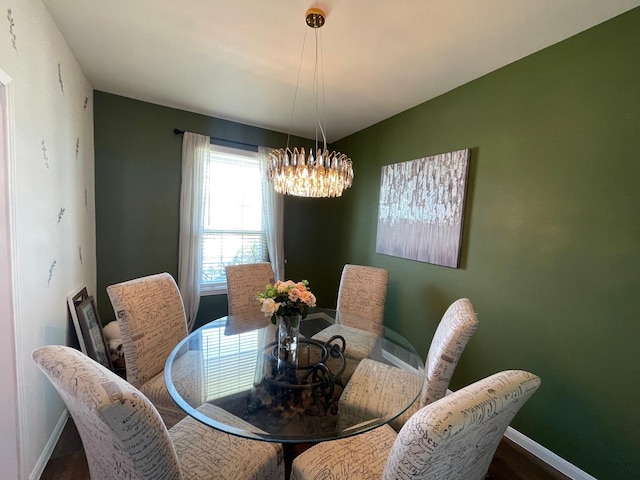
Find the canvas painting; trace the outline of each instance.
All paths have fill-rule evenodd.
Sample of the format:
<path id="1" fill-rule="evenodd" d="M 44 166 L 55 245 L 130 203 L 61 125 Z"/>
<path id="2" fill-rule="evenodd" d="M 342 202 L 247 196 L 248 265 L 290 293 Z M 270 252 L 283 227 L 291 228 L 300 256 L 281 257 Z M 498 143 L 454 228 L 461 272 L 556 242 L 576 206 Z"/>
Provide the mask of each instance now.
<path id="1" fill-rule="evenodd" d="M 470 150 L 465 149 L 384 166 L 382 166 L 376 245 L 376 251 L 380 253 L 449 267 L 458 268 L 462 235 Z"/>

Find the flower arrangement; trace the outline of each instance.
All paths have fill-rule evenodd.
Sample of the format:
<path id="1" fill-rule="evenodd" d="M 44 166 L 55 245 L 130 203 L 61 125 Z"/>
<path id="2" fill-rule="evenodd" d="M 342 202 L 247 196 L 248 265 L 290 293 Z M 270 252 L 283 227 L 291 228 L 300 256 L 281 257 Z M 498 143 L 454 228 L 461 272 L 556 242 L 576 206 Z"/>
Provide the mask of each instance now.
<path id="1" fill-rule="evenodd" d="M 315 307 L 316 303 L 316 298 L 309 288 L 309 283 L 306 279 L 296 283 L 290 280 L 284 282 L 278 281 L 273 285 L 267 284 L 264 292 L 258 292 L 257 299 L 262 305 L 261 311 L 267 316 L 271 316 L 271 322 L 275 325 L 277 316 L 284 316 L 301 315 L 304 320 L 310 307 Z"/>

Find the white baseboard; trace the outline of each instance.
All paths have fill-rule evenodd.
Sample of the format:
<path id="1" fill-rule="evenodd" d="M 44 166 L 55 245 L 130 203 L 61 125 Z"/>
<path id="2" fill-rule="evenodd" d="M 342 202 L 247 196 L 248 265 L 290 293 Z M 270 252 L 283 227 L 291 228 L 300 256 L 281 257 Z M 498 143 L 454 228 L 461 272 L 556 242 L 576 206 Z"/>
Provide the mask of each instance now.
<path id="1" fill-rule="evenodd" d="M 39 480 L 54 450 L 70 415 L 67 409 L 64 410 L 51 435 L 43 451 L 29 477 L 30 480 Z"/>
<path id="2" fill-rule="evenodd" d="M 546 448 L 509 426 L 504 436 L 512 441 L 533 455 L 563 474 L 574 480 L 598 480 L 590 475 Z"/>

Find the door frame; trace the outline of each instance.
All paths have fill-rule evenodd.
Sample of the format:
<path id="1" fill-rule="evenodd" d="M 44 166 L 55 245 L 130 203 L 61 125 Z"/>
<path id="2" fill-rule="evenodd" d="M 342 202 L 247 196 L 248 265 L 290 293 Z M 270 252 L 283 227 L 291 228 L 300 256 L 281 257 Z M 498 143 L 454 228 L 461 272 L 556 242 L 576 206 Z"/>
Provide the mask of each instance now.
<path id="1" fill-rule="evenodd" d="M 17 352 L 19 334 L 17 284 L 16 234 L 15 215 L 15 127 L 13 83 L 11 77 L 0 68 L 0 328 L 3 333 L 0 337 L 0 401 L 4 408 L 0 409 L 0 423 L 2 427 L 0 437 L 0 462 L 3 478 L 24 478 L 24 454 L 22 429 L 23 425 L 18 372 L 21 364 Z"/>

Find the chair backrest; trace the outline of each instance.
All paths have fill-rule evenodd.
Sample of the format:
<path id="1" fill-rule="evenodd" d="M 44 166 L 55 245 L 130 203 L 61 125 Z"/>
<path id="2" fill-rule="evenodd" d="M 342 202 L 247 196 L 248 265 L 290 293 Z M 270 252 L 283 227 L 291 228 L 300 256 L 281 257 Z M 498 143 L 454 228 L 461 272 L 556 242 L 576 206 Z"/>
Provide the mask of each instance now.
<path id="1" fill-rule="evenodd" d="M 382 268 L 346 264 L 343 269 L 338 293 L 336 319 L 340 324 L 372 332 L 378 336 L 382 336 L 384 331 L 383 322 L 389 272 Z"/>
<path id="2" fill-rule="evenodd" d="M 72 416 L 81 438 L 89 467 L 91 480 L 109 480 L 117 478 L 160 480 L 182 479 L 176 452 L 160 415 L 148 399 L 132 385 L 82 353 L 70 347 L 53 345 L 36 349 L 31 356 L 58 391 Z"/>
<path id="3" fill-rule="evenodd" d="M 260 312 L 261 305 L 256 298 L 256 293 L 264 291 L 266 284 L 275 284 L 274 274 L 271 264 L 267 262 L 262 263 L 242 264 L 226 266 L 228 309 L 230 315 L 235 315 Z"/>
<path id="4" fill-rule="evenodd" d="M 466 298 L 456 300 L 450 305 L 443 316 L 432 339 L 425 363 L 425 377 L 420 399 L 420 406 L 422 407 L 444 397 L 458 362 L 469 340 L 478 327 L 478 320 L 470 300 Z"/>
<path id="5" fill-rule="evenodd" d="M 498 373 L 477 382 L 422 408 L 410 418 L 400 431 L 391 449 L 384 471 L 383 479 L 388 480 L 423 478 L 438 480 L 463 479 L 468 480 L 479 480 L 484 478 L 500 441 L 512 419 L 540 385 L 540 379 L 535 375 L 525 371 L 511 370 Z"/>
<path id="6" fill-rule="evenodd" d="M 167 273 L 161 273 L 124 282 L 106 287 L 119 325 L 122 338 L 128 381 L 138 388 L 163 370 L 166 360 L 173 349 L 187 334 L 187 325 L 183 303 L 179 290 L 173 277 Z"/>

